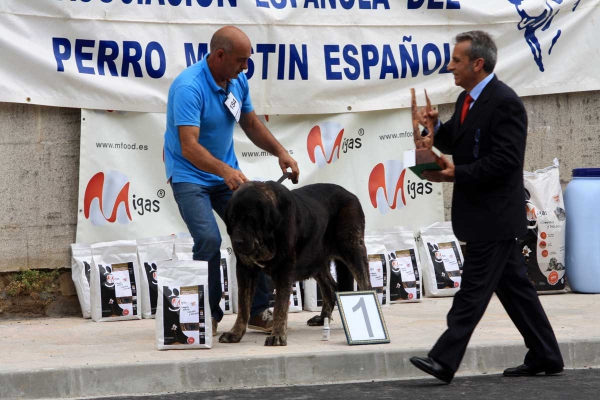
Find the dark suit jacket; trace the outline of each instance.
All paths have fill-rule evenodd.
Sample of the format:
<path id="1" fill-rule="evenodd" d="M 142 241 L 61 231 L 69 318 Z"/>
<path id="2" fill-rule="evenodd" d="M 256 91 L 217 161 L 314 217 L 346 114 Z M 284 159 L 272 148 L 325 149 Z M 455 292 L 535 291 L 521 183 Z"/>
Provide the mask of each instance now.
<path id="1" fill-rule="evenodd" d="M 458 98 L 452 118 L 440 127 L 435 137 L 435 147 L 447 154 L 452 154 L 455 165 L 455 180 L 452 205 L 452 221 L 454 232 L 459 240 L 467 241 L 497 241 L 520 237 L 527 232 L 526 221 L 523 176 L 523 168 L 527 129 L 527 116 L 523 103 L 512 89 L 494 77 L 486 86 L 468 113 L 464 123 L 460 125 L 460 115 L 466 92 L 462 92 Z"/>

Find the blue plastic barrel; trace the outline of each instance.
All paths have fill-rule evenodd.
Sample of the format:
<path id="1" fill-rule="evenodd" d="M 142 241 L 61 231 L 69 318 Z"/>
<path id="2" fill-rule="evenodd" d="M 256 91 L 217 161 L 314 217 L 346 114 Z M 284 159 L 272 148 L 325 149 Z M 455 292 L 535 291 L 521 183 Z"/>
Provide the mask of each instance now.
<path id="1" fill-rule="evenodd" d="M 567 186 L 564 196 L 566 215 L 566 236 L 565 251 L 566 255 L 565 266 L 568 282 L 573 291 L 585 293 L 600 293 L 600 168 L 579 168 L 573 170 L 571 182 Z"/>

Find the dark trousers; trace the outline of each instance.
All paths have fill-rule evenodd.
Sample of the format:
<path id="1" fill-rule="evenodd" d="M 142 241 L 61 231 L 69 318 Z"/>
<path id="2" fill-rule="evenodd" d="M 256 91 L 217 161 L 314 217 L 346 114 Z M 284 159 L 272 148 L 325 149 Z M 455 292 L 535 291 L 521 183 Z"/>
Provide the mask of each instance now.
<path id="1" fill-rule="evenodd" d="M 462 276 L 461 288 L 455 295 L 452 307 L 447 316 L 448 329 L 444 332 L 428 355 L 457 372 L 471 336 L 482 317 L 494 291 L 513 322 L 525 340 L 525 345 L 529 350 L 525 358 L 525 364 L 532 367 L 541 366 L 552 368 L 563 367 L 562 356 L 552 328 L 540 302 L 538 295 L 526 274 L 525 266 L 514 239 L 497 242 L 468 242 Z"/>

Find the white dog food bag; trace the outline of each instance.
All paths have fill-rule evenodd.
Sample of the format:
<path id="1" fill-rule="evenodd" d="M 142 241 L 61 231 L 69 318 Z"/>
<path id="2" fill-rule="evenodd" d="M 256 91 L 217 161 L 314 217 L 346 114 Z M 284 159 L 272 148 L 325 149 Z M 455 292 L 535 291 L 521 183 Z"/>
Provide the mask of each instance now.
<path id="1" fill-rule="evenodd" d="M 321 290 L 315 279 L 311 278 L 302 282 L 304 289 L 303 308 L 307 311 L 321 311 L 323 303 L 323 299 Z M 335 261 L 330 261 L 330 272 L 333 279 L 337 282 L 337 272 L 336 268 Z"/>
<path id="2" fill-rule="evenodd" d="M 303 309 L 306 311 L 321 311 L 322 305 L 322 297 L 320 289 L 315 279 L 310 278 L 310 279 L 303 281 L 302 284 L 304 296 Z"/>
<path id="3" fill-rule="evenodd" d="M 139 287 L 141 302 L 142 318 L 154 318 L 156 312 L 158 291 L 157 284 L 157 269 L 160 262 L 172 260 L 174 249 L 174 236 L 163 236 L 151 238 L 136 239 L 139 260 L 141 281 Z"/>
<path id="4" fill-rule="evenodd" d="M 88 244 L 80 243 L 71 244 L 72 256 L 72 279 L 74 283 L 82 311 L 83 318 L 91 318 L 90 282 L 91 267 L 93 263 L 91 246 Z"/>
<path id="5" fill-rule="evenodd" d="M 292 294 L 291 292 L 289 303 L 289 307 L 288 311 L 291 312 L 301 312 L 303 308 L 302 303 L 302 296 L 300 288 L 300 283 L 298 282 L 294 282 L 292 289 Z"/>
<path id="6" fill-rule="evenodd" d="M 566 217 L 561 186 L 559 176 L 559 161 L 554 158 L 554 165 L 534 172 L 524 172 L 528 233 L 518 240 L 520 250 L 523 254 L 528 276 L 538 292 L 543 293 L 565 292 L 565 233 Z"/>
<path id="7" fill-rule="evenodd" d="M 423 271 L 423 277 L 425 292 L 425 296 L 432 297 L 453 296 L 460 288 L 461 278 L 464 260 L 459 242 L 455 236 L 450 222 L 435 223 L 421 230 L 419 239 L 420 251 L 419 249 Z"/>
<path id="8" fill-rule="evenodd" d="M 137 252 L 137 245 L 135 240 L 124 240 L 91 244 L 93 260 L 90 283 L 91 305 L 92 319 L 97 322 L 122 320 L 141 319 L 141 308 L 139 304 L 139 286 L 140 282 Z"/>
<path id="9" fill-rule="evenodd" d="M 384 306 L 389 306 L 388 292 L 387 291 L 389 277 L 386 258 L 387 251 L 384 242 L 383 231 L 366 231 L 364 240 L 367 251 L 367 256 L 369 268 L 369 273 L 371 285 L 376 292 L 381 305 Z M 356 281 L 355 283 L 355 289 L 357 288 Z"/>
<path id="10" fill-rule="evenodd" d="M 299 282 L 294 282 L 292 288 L 292 293 L 290 294 L 288 312 L 293 313 L 302 311 L 302 296 Z M 267 288 L 269 292 L 269 309 L 274 310 L 276 291 L 273 281 L 271 277 L 265 274 L 267 282 Z"/>
<path id="11" fill-rule="evenodd" d="M 187 261 L 168 261 L 160 263 L 157 272 L 158 298 L 156 314 L 156 341 L 158 350 L 212 348 L 212 328 L 208 287 L 208 264 L 204 261 Z"/>
<path id="12" fill-rule="evenodd" d="M 222 234 L 221 255 L 221 271 L 222 299 L 220 303 L 221 308 L 225 314 L 237 313 L 237 289 L 236 262 L 236 258 L 231 245 L 230 237 L 226 233 Z"/>
<path id="13" fill-rule="evenodd" d="M 174 239 L 174 251 L 173 260 L 182 261 L 193 261 L 193 250 L 194 242 L 192 236 L 181 236 L 183 237 L 178 237 Z"/>
<path id="14" fill-rule="evenodd" d="M 389 271 L 388 291 L 390 303 L 415 302 L 421 301 L 423 296 L 421 278 L 422 274 L 417 247 L 412 228 L 408 227 L 393 227 L 384 229 L 384 242 L 387 252 Z"/>
<path id="15" fill-rule="evenodd" d="M 235 256 L 232 249 L 228 235 L 223 235 L 220 253 L 220 269 L 222 292 L 222 298 L 220 302 L 220 307 L 225 314 L 231 314 L 237 311 L 237 280 L 235 274 Z M 174 244 L 174 260 L 193 260 L 193 248 L 194 242 L 192 236 L 182 236 L 175 239 Z"/>

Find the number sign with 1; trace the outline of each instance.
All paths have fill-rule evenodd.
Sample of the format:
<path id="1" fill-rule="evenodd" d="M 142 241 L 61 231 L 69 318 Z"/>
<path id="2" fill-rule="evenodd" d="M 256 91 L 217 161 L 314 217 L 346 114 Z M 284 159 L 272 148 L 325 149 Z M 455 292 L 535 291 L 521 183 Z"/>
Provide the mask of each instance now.
<path id="1" fill-rule="evenodd" d="M 387 329 L 378 299 L 375 291 L 359 291 L 355 292 L 336 292 L 338 306 L 349 346 L 350 345 L 389 343 L 390 341 Z"/>

